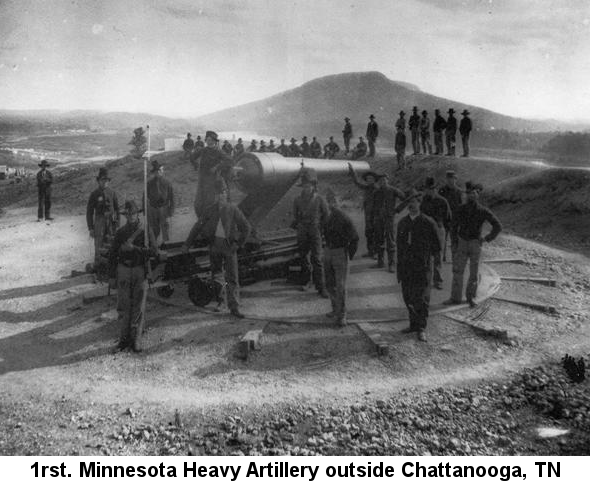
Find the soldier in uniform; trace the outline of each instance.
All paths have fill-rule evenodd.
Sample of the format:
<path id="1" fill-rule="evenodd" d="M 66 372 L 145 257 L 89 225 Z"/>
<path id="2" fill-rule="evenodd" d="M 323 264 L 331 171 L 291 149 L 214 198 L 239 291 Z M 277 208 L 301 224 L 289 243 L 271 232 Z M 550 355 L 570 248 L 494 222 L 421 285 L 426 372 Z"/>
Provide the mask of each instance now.
<path id="1" fill-rule="evenodd" d="M 222 287 L 225 283 L 227 304 L 231 314 L 239 319 L 245 316 L 239 311 L 239 283 L 237 250 L 243 247 L 251 232 L 251 225 L 238 207 L 228 202 L 227 187 L 219 180 L 214 182 L 215 201 L 209 208 L 206 216 L 194 225 L 183 246 L 185 254 L 199 235 L 203 235 L 209 243 L 210 253 L 211 275 L 212 280 L 220 282 L 221 278 L 221 273 L 224 272 Z"/>
<path id="2" fill-rule="evenodd" d="M 440 243 L 440 250 L 433 255 L 433 283 L 435 288 L 442 289 L 443 278 L 441 273 L 442 261 L 443 240 L 445 233 L 445 228 L 449 226 L 451 221 L 451 211 L 447 200 L 435 192 L 436 185 L 433 177 L 426 177 L 424 188 L 424 193 L 420 207 L 421 213 L 431 218 L 436 224 L 436 228 Z"/>
<path id="3" fill-rule="evenodd" d="M 175 207 L 174 202 L 174 195 L 171 183 L 163 177 L 164 168 L 157 160 L 153 160 L 151 172 L 152 178 L 147 182 L 148 220 L 149 226 L 154 235 L 156 242 L 161 232 L 163 244 L 169 241 L 169 220 L 173 215 Z"/>
<path id="4" fill-rule="evenodd" d="M 51 172 L 46 168 L 50 166 L 48 160 L 43 160 L 38 164 L 41 168 L 36 175 L 38 194 L 38 223 L 44 219 L 50 221 L 54 219 L 50 216 L 51 202 L 51 190 L 53 179 Z"/>
<path id="5" fill-rule="evenodd" d="M 369 118 L 371 118 L 367 126 L 366 135 L 369 147 L 369 153 L 368 157 L 375 157 L 375 146 L 377 138 L 379 134 L 379 130 L 377 122 L 375 122 L 375 117 L 372 113 Z"/>
<path id="6" fill-rule="evenodd" d="M 187 133 L 187 137 L 183 143 L 183 148 L 185 159 L 189 159 L 191 153 L 195 147 L 195 143 L 193 139 L 192 138 L 191 133 Z"/>
<path id="7" fill-rule="evenodd" d="M 242 138 L 238 138 L 237 144 L 234 147 L 234 160 L 237 160 L 245 151 L 245 149 L 243 143 Z"/>
<path id="8" fill-rule="evenodd" d="M 194 144 L 194 149 L 204 148 L 205 147 L 205 143 L 202 140 L 200 135 L 198 135 Z"/>
<path id="9" fill-rule="evenodd" d="M 336 196 L 330 187 L 326 195 L 326 199 L 329 206 L 329 214 L 324 226 L 324 234 L 326 245 L 324 249 L 324 265 L 326 288 L 330 298 L 332 310 L 327 316 L 335 319 L 337 326 L 346 326 L 347 322 L 346 312 L 347 283 L 349 260 L 353 259 L 358 246 L 358 234 L 350 217 L 340 209 Z"/>
<path id="10" fill-rule="evenodd" d="M 345 125 L 343 130 L 342 131 L 344 143 L 345 151 L 345 155 L 349 154 L 350 148 L 350 141 L 353 136 L 352 128 L 349 117 L 345 117 Z"/>
<path id="11" fill-rule="evenodd" d="M 503 228 L 495 215 L 487 208 L 481 205 L 478 201 L 483 186 L 467 182 L 465 187 L 467 202 L 459 207 L 453 217 L 451 228 L 451 238 L 456 240 L 457 250 L 453 257 L 453 281 L 450 299 L 443 304 L 461 304 L 464 272 L 468 259 L 470 263 L 468 280 L 466 290 L 466 298 L 471 307 L 476 306 L 479 262 L 483 243 L 493 241 Z M 482 226 L 486 221 L 492 226 L 491 230 L 486 236 L 482 238 Z"/>
<path id="12" fill-rule="evenodd" d="M 407 200 L 408 214 L 400 220 L 397 230 L 397 246 L 398 250 L 397 273 L 398 281 L 401 285 L 403 298 L 409 313 L 409 327 L 403 330 L 404 333 L 417 333 L 420 341 L 427 341 L 425 332 L 429 310 L 432 273 L 432 257 L 440 252 L 440 243 L 434 221 L 420 212 L 421 194 L 415 190 L 410 190 Z"/>
<path id="13" fill-rule="evenodd" d="M 365 156 L 367 152 L 367 145 L 365 141 L 364 143 L 363 137 L 359 137 L 359 142 L 356 146 L 352 153 L 351 158 L 352 160 L 356 160 L 360 158 Z"/>
<path id="14" fill-rule="evenodd" d="M 285 139 L 280 139 L 280 145 L 277 147 L 276 152 L 284 156 L 284 157 L 288 157 L 290 156 L 290 152 L 289 148 L 285 143 Z"/>
<path id="15" fill-rule="evenodd" d="M 253 139 L 252 140 L 247 150 L 249 151 L 247 152 L 257 152 L 257 141 Z"/>
<path id="16" fill-rule="evenodd" d="M 299 146 L 299 150 L 301 157 L 308 158 L 312 157 L 311 156 L 311 149 L 310 145 L 307 140 L 308 140 L 307 136 L 302 137 L 302 142 Z"/>
<path id="17" fill-rule="evenodd" d="M 395 272 L 395 255 L 396 251 L 395 222 L 396 213 L 399 211 L 397 207 L 397 200 L 405 197 L 404 193 L 398 189 L 388 184 L 388 177 L 385 173 L 376 176 L 376 188 L 373 198 L 373 226 L 375 234 L 375 246 L 378 261 L 374 268 L 385 268 L 384 253 L 387 252 L 388 266 L 388 271 L 392 273 Z"/>
<path id="18" fill-rule="evenodd" d="M 423 153 L 431 155 L 432 153 L 432 147 L 430 141 L 430 120 L 428 116 L 428 112 L 425 110 L 422 111 L 422 116 L 420 120 L 420 136 L 422 145 Z"/>
<path id="19" fill-rule="evenodd" d="M 406 166 L 405 160 L 406 144 L 406 136 L 404 131 L 401 126 L 398 126 L 396 130 L 395 143 L 394 149 L 396 153 L 397 167 L 398 170 L 403 170 Z"/>
<path id="20" fill-rule="evenodd" d="M 444 154 L 443 138 L 443 134 L 446 127 L 446 123 L 445 119 L 441 115 L 439 109 L 435 109 L 435 118 L 433 124 L 434 139 L 435 151 L 435 155 L 440 155 Z"/>
<path id="21" fill-rule="evenodd" d="M 322 229 L 325 225 L 328 214 L 327 202 L 317 193 L 317 175 L 313 169 L 303 169 L 301 173 L 301 193 L 294 201 L 293 209 L 294 221 L 292 227 L 296 230 L 299 255 L 301 259 L 301 270 L 303 278 L 303 291 L 308 288 L 310 274 L 319 295 L 327 298 L 322 260 Z"/>
<path id="22" fill-rule="evenodd" d="M 334 141 L 332 136 L 329 137 L 329 141 L 324 147 L 324 158 L 329 159 L 333 159 L 336 154 L 340 151 L 338 144 Z"/>
<path id="23" fill-rule="evenodd" d="M 99 168 L 97 179 L 98 187 L 90 195 L 87 204 L 86 219 L 90 237 L 94 239 L 95 254 L 94 257 L 94 271 L 98 273 L 100 266 L 100 250 L 107 239 L 114 237 L 116 231 L 119 225 L 119 207 L 117 195 L 112 189 L 108 187 L 110 181 L 107 168 Z"/>
<path id="24" fill-rule="evenodd" d="M 403 110 L 399 112 L 399 117 L 395 124 L 396 131 L 400 129 L 405 132 L 406 124 L 405 116 L 405 112 Z"/>
<path id="25" fill-rule="evenodd" d="M 469 116 L 470 112 L 465 109 L 461 114 L 463 117 L 460 123 L 459 128 L 459 132 L 461 136 L 463 151 L 462 157 L 469 157 L 469 141 L 470 133 L 472 130 L 472 122 Z"/>
<path id="26" fill-rule="evenodd" d="M 420 142 L 419 138 L 420 132 L 420 118 L 417 106 L 414 106 L 412 110 L 413 113 L 410 117 L 408 124 L 411 134 L 411 140 L 412 144 L 413 154 L 416 155 L 420 154 Z"/>
<path id="27" fill-rule="evenodd" d="M 447 152 L 446 156 L 455 156 L 456 137 L 457 127 L 457 121 L 454 115 L 455 111 L 451 107 L 448 111 L 449 116 L 446 122 L 445 134 L 446 140 Z"/>
<path id="28" fill-rule="evenodd" d="M 229 141 L 228 140 L 224 140 L 222 147 L 222 150 L 227 156 L 232 157 L 233 151 L 233 147 Z"/>
<path id="29" fill-rule="evenodd" d="M 267 152 L 268 150 L 266 144 L 267 143 L 263 140 L 261 140 L 260 143 L 259 147 L 258 152 L 263 153 Z"/>
<path id="30" fill-rule="evenodd" d="M 377 175 L 374 172 L 370 171 L 365 172 L 362 176 L 363 181 L 360 181 L 350 162 L 348 165 L 349 173 L 354 183 L 363 193 L 363 208 L 365 223 L 365 235 L 367 247 L 367 253 L 361 257 L 375 258 L 377 251 L 375 247 L 375 238 L 373 212 L 374 206 L 375 179 Z"/>
<path id="31" fill-rule="evenodd" d="M 276 148 L 273 139 L 270 139 L 269 144 L 267 148 L 267 152 L 276 152 Z"/>
<path id="32" fill-rule="evenodd" d="M 311 157 L 314 158 L 318 158 L 320 157 L 322 153 L 322 149 L 321 144 L 317 141 L 315 136 L 314 136 L 310 145 Z"/>
<path id="33" fill-rule="evenodd" d="M 145 306 L 142 307 L 142 302 L 147 291 L 147 272 L 149 264 L 149 257 L 157 255 L 156 244 L 152 232 L 149 232 L 149 247 L 145 248 L 144 229 L 139 219 L 137 205 L 132 201 L 126 201 L 124 207 L 124 214 L 127 220 L 126 224 L 117 230 L 109 255 L 110 283 L 112 288 L 117 288 L 118 294 L 117 310 L 119 315 L 120 337 L 118 347 L 121 351 L 130 347 L 136 352 L 141 351 L 140 339 L 145 323 Z"/>
<path id="34" fill-rule="evenodd" d="M 300 150 L 295 138 L 291 138 L 290 140 L 291 144 L 289 145 L 290 157 L 298 157 L 300 154 Z"/>
<path id="35" fill-rule="evenodd" d="M 228 183 L 232 176 L 233 160 L 217 148 L 218 140 L 217 134 L 213 131 L 207 131 L 205 139 L 207 146 L 201 149 L 196 149 L 193 153 L 192 158 L 192 162 L 195 168 L 198 172 L 198 181 L 197 192 L 195 202 L 195 213 L 200 218 L 202 217 L 206 208 L 214 203 L 215 199 L 215 194 L 213 187 L 216 180 L 222 181 L 228 189 L 229 195 L 229 188 Z"/>
<path id="36" fill-rule="evenodd" d="M 457 210 L 462 203 L 462 191 L 456 185 L 456 173 L 452 170 L 448 170 L 446 173 L 446 178 L 445 185 L 439 189 L 439 195 L 446 199 L 449 205 L 451 212 L 451 222 Z M 446 262 L 446 255 L 447 241 L 449 240 L 450 232 L 450 221 L 445 227 L 445 238 L 443 248 L 443 262 Z M 454 256 L 456 249 L 456 242 L 451 239 L 451 256 Z"/>

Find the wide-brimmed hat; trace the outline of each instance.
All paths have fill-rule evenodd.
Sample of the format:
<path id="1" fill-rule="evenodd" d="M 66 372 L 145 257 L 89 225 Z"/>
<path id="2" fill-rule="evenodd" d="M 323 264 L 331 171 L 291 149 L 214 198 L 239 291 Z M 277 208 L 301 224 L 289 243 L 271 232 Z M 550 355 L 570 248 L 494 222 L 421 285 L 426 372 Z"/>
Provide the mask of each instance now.
<path id="1" fill-rule="evenodd" d="M 307 136 L 303 136 L 302 139 L 304 141 L 306 141 L 308 137 Z"/>
<path id="2" fill-rule="evenodd" d="M 362 179 L 366 181 L 368 177 L 373 177 L 376 181 L 377 179 L 378 174 L 372 171 L 367 171 L 361 176 L 362 178 Z"/>
<path id="3" fill-rule="evenodd" d="M 216 132 L 212 131 L 206 131 L 205 138 L 209 138 L 209 137 L 213 139 L 213 140 L 217 142 L 218 140 L 218 135 Z"/>
<path id="4" fill-rule="evenodd" d="M 187 137 L 191 137 L 191 133 L 189 133 L 191 132 L 187 133 Z"/>
<path id="5" fill-rule="evenodd" d="M 465 184 L 465 192 L 469 193 L 475 191 L 479 192 L 483 191 L 483 187 L 481 184 L 472 182 L 473 181 L 467 181 Z"/>
<path id="6" fill-rule="evenodd" d="M 426 115 L 428 112 L 425 110 L 424 109 L 421 113 L 422 115 Z"/>
<path id="7" fill-rule="evenodd" d="M 97 181 L 99 181 L 103 179 L 109 180 L 110 182 L 110 178 L 108 175 L 108 169 L 105 167 L 101 167 L 100 169 L 99 167 L 99 172 L 97 177 Z"/>
<path id="8" fill-rule="evenodd" d="M 346 121 L 350 121 L 350 118 L 349 117 L 345 117 L 344 120 Z"/>
<path id="9" fill-rule="evenodd" d="M 139 209 L 136 203 L 132 200 L 126 200 L 124 204 L 124 211 L 121 213 L 125 215 L 135 214 L 139 213 Z"/>
<path id="10" fill-rule="evenodd" d="M 375 118 L 374 114 L 372 114 L 368 117 L 371 119 L 374 119 Z"/>
<path id="11" fill-rule="evenodd" d="M 297 186 L 303 186 L 307 184 L 317 185 L 318 181 L 317 174 L 315 170 L 311 168 L 302 168 L 300 175 L 300 182 Z"/>
<path id="12" fill-rule="evenodd" d="M 38 166 L 43 167 L 49 167 L 50 165 L 48 161 L 46 160 L 42 160 L 38 165 Z"/>
<path id="13" fill-rule="evenodd" d="M 296 142 L 297 138 L 296 140 L 293 136 L 290 140 L 291 143 Z"/>
<path id="14" fill-rule="evenodd" d="M 452 108 L 451 107 L 448 111 L 449 114 L 455 113 L 454 109 Z"/>
<path id="15" fill-rule="evenodd" d="M 400 117 L 401 116 L 405 115 L 405 113 L 403 110 L 399 112 Z"/>
<path id="16" fill-rule="evenodd" d="M 418 111 L 418 107 L 417 106 L 413 106 L 412 111 L 416 112 Z"/>
<path id="17" fill-rule="evenodd" d="M 424 189 L 433 189 L 436 187 L 436 183 L 434 179 L 434 178 L 429 176 L 425 178 L 424 187 Z"/>
<path id="18" fill-rule="evenodd" d="M 447 170 L 445 174 L 447 178 L 452 177 L 456 177 L 456 172 L 453 170 Z"/>
<path id="19" fill-rule="evenodd" d="M 152 167 L 150 171 L 152 173 L 159 171 L 159 170 L 164 166 L 157 161 L 158 160 L 153 160 L 152 162 L 151 160 Z"/>
<path id="20" fill-rule="evenodd" d="M 461 115 L 468 115 L 471 113 L 466 109 L 464 109 L 461 113 Z"/>

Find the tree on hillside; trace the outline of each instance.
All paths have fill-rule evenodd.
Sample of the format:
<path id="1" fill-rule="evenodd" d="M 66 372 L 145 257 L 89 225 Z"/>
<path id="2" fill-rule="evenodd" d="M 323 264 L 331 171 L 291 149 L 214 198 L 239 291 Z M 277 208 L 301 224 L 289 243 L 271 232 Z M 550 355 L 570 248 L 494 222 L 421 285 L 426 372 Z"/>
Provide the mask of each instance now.
<path id="1" fill-rule="evenodd" d="M 134 147 L 129 151 L 131 155 L 136 158 L 141 158 L 147 149 L 147 139 L 143 127 L 135 128 L 133 137 L 129 143 L 131 145 Z"/>
<path id="2" fill-rule="evenodd" d="M 588 158 L 590 151 L 590 133 L 566 132 L 568 133 L 559 134 L 548 141 L 544 146 L 542 150 L 549 154 L 557 156 L 565 156 L 581 158 Z"/>

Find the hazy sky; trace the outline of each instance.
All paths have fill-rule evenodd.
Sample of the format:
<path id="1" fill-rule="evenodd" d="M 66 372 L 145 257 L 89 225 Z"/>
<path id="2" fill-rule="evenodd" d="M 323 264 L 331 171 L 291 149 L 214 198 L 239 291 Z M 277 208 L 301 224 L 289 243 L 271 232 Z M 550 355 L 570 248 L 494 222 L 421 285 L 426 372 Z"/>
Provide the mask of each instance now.
<path id="1" fill-rule="evenodd" d="M 567 119 L 590 118 L 590 0 L 327 0 L 293 1 L 271 0 L 79 0 L 0 0 L 0 108 L 25 109 L 43 108 L 142 111 L 174 116 L 193 116 L 255 100 L 298 86 L 316 77 L 343 72 L 377 70 L 391 79 L 414 83 L 426 92 L 512 115 Z"/>

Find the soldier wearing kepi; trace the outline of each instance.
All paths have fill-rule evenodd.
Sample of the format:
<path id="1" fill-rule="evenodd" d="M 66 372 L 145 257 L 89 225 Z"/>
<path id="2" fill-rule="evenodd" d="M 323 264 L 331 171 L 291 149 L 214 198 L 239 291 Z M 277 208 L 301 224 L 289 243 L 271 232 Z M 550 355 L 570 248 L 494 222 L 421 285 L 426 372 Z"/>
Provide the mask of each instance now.
<path id="1" fill-rule="evenodd" d="M 433 283 L 435 288 L 442 289 L 443 280 L 441 271 L 442 263 L 441 255 L 443 247 L 443 241 L 445 234 L 445 228 L 450 225 L 451 217 L 451 211 L 448 202 L 441 196 L 435 192 L 436 185 L 433 177 L 427 177 L 425 181 L 424 192 L 420 208 L 421 213 L 431 218 L 436 224 L 436 228 L 440 243 L 440 251 L 433 255 Z"/>
<path id="2" fill-rule="evenodd" d="M 446 173 L 446 178 L 445 185 L 439 189 L 439 195 L 446 199 L 449 205 L 451 212 L 451 221 L 460 205 L 462 204 L 462 191 L 456 185 L 456 173 L 452 170 L 448 170 Z M 443 262 L 446 262 L 446 251 L 447 245 L 450 235 L 450 223 L 449 221 L 445 228 L 445 238 L 443 248 Z M 452 240 L 451 243 L 451 256 L 455 255 L 456 247 L 456 241 Z"/>
<path id="3" fill-rule="evenodd" d="M 245 149 L 243 143 L 242 138 L 238 138 L 238 140 L 235 146 L 234 147 L 234 155 L 233 153 L 234 160 L 237 160 L 245 151 Z"/>
<path id="4" fill-rule="evenodd" d="M 126 201 L 124 207 L 124 214 L 127 220 L 126 224 L 117 231 L 109 254 L 110 282 L 112 288 L 116 287 L 118 292 L 117 310 L 119 314 L 120 336 L 118 347 L 121 351 L 130 347 L 136 352 L 141 351 L 140 340 L 145 323 L 145 306 L 142 307 L 142 302 L 147 291 L 147 282 L 146 278 L 149 258 L 157 254 L 156 245 L 152 232 L 149 232 L 149 248 L 145 247 L 144 229 L 139 219 L 137 205 L 132 201 Z"/>
<path id="5" fill-rule="evenodd" d="M 345 125 L 343 130 L 342 131 L 345 150 L 345 155 L 349 154 L 350 148 L 350 140 L 352 139 L 353 135 L 352 126 L 348 117 L 345 117 Z"/>
<path id="6" fill-rule="evenodd" d="M 209 243 L 210 251 L 211 276 L 213 281 L 219 281 L 223 271 L 226 290 L 227 304 L 231 314 L 239 319 L 244 317 L 239 308 L 239 284 L 237 250 L 243 247 L 252 230 L 248 221 L 239 208 L 227 201 L 227 187 L 220 181 L 214 182 L 215 200 L 206 217 L 194 225 L 183 247 L 184 253 L 188 252 L 188 248 L 192 245 L 199 235 L 204 236 Z"/>
<path id="7" fill-rule="evenodd" d="M 349 173 L 354 183 L 363 193 L 363 208 L 365 223 L 365 234 L 367 249 L 367 253 L 362 257 L 375 258 L 376 253 L 375 244 L 375 237 L 373 216 L 374 202 L 375 182 L 376 174 L 369 170 L 362 175 L 363 182 L 359 180 L 350 162 L 348 165 Z"/>
<path id="8" fill-rule="evenodd" d="M 108 269 L 101 270 L 100 265 L 101 261 L 100 250 L 107 239 L 114 237 L 116 231 L 119 225 L 119 207 L 117 195 L 112 189 L 108 187 L 110 181 L 107 168 L 100 168 L 97 178 L 98 186 L 90 195 L 87 205 L 86 216 L 86 221 L 90 236 L 94 241 L 95 252 L 94 259 L 94 271 L 98 273 L 101 272 L 108 272 Z"/>
<path id="9" fill-rule="evenodd" d="M 448 111 L 448 118 L 446 122 L 445 134 L 446 140 L 447 152 L 446 156 L 455 156 L 456 144 L 457 121 L 454 115 L 455 111 L 451 107 Z"/>
<path id="10" fill-rule="evenodd" d="M 38 165 L 42 168 L 36 175 L 38 194 L 38 221 L 47 220 L 54 220 L 50 215 L 51 205 L 51 189 L 53 181 L 53 177 L 50 171 L 46 168 L 50 166 L 48 160 L 42 160 Z"/>
<path id="11" fill-rule="evenodd" d="M 379 134 L 379 130 L 377 122 L 375 122 L 375 117 L 372 113 L 369 118 L 371 118 L 367 126 L 366 135 L 368 143 L 369 149 L 369 153 L 368 157 L 375 157 L 375 146 L 377 138 Z"/>
<path id="12" fill-rule="evenodd" d="M 157 160 L 153 160 L 151 172 L 152 178 L 147 182 L 148 218 L 149 226 L 157 240 L 161 232 L 163 244 L 169 241 L 169 220 L 173 215 L 175 207 L 174 202 L 174 195 L 171 183 L 163 177 L 164 168 Z"/>
<path id="13" fill-rule="evenodd" d="M 300 154 L 300 150 L 295 138 L 291 138 L 290 140 L 291 144 L 289 146 L 290 157 L 298 157 Z"/>
<path id="14" fill-rule="evenodd" d="M 414 106 L 412 110 L 412 114 L 409 119 L 408 126 L 410 130 L 411 134 L 411 139 L 413 151 L 413 155 L 417 155 L 420 154 L 420 142 L 419 138 L 420 132 L 420 118 L 417 106 Z"/>
<path id="15" fill-rule="evenodd" d="M 253 139 L 252 140 L 247 150 L 249 152 L 257 152 L 257 141 Z"/>
<path id="16" fill-rule="evenodd" d="M 421 194 L 412 189 L 407 196 L 408 214 L 400 220 L 397 230 L 397 237 L 398 259 L 397 263 L 398 281 L 401 285 L 403 298 L 409 313 L 409 327 L 402 331 L 408 333 L 417 332 L 419 341 L 427 341 L 425 331 L 427 324 L 430 299 L 433 255 L 440 252 L 440 243 L 434 221 L 420 212 Z"/>
<path id="17" fill-rule="evenodd" d="M 462 157 L 469 157 L 469 141 L 470 133 L 472 130 L 472 122 L 469 116 L 470 112 L 466 109 L 461 113 L 463 117 L 460 123 L 459 128 L 459 132 L 461 136 L 463 151 Z"/>
<path id="18" fill-rule="evenodd" d="M 216 133 L 212 131 L 207 131 L 205 139 L 206 141 L 206 147 L 194 150 L 191 161 L 198 172 L 197 192 L 194 206 L 196 215 L 200 218 L 204 217 L 205 210 L 215 202 L 215 193 L 213 189 L 215 181 L 221 181 L 228 189 L 229 196 L 229 188 L 228 184 L 232 174 L 233 160 L 217 148 L 218 141 L 218 137 Z"/>
<path id="19" fill-rule="evenodd" d="M 434 139 L 435 151 L 435 155 L 440 155 L 444 154 L 443 138 L 443 134 L 446 127 L 446 121 L 440 114 L 440 110 L 436 108 L 435 113 L 435 118 L 433 124 Z"/>
<path id="20" fill-rule="evenodd" d="M 200 135 L 198 135 L 195 142 L 194 143 L 194 149 L 204 148 L 205 146 L 204 142 L 202 140 Z"/>
<path id="21" fill-rule="evenodd" d="M 348 275 L 349 260 L 353 259 L 357 249 L 359 237 L 352 221 L 340 208 L 335 194 L 330 187 L 326 195 L 326 199 L 329 206 L 329 214 L 324 227 L 324 234 L 326 245 L 324 249 L 324 264 L 326 288 L 331 300 L 332 311 L 327 316 L 335 318 L 337 326 L 343 326 L 347 325 L 346 308 L 346 302 L 347 292 L 346 283 Z"/>
<path id="22" fill-rule="evenodd" d="M 466 297 L 470 306 L 474 307 L 476 303 L 479 264 L 482 244 L 494 240 L 503 228 L 495 215 L 487 208 L 479 204 L 478 200 L 482 185 L 466 182 L 466 188 L 467 202 L 459 207 L 453 217 L 451 228 L 451 238 L 457 240 L 457 250 L 453 257 L 453 279 L 451 297 L 443 304 L 461 304 L 464 272 L 468 259 L 470 263 L 468 280 L 466 290 Z M 491 231 L 482 239 L 482 226 L 486 221 L 492 226 Z"/>
<path id="23" fill-rule="evenodd" d="M 420 120 L 420 136 L 422 145 L 423 153 L 426 154 L 432 154 L 432 147 L 430 141 L 430 120 L 428 116 L 428 112 L 425 110 L 422 111 L 422 116 Z"/>
<path id="24" fill-rule="evenodd" d="M 322 149 L 321 145 L 317 140 L 315 136 L 314 136 L 310 145 L 311 157 L 314 158 L 318 158 L 320 157 L 322 153 Z"/>
<path id="25" fill-rule="evenodd" d="M 376 175 L 376 189 L 373 196 L 373 226 L 375 234 L 375 246 L 378 261 L 374 268 L 385 268 L 384 253 L 387 252 L 388 266 L 388 271 L 392 273 L 395 272 L 395 258 L 396 248 L 395 225 L 395 217 L 398 211 L 397 204 L 397 199 L 404 199 L 404 193 L 400 190 L 388 184 L 388 177 L 384 174 Z"/>
<path id="26" fill-rule="evenodd" d="M 292 227 L 296 230 L 299 255 L 301 260 L 301 268 L 303 291 L 308 288 L 310 274 L 317 291 L 322 297 L 328 297 L 325 287 L 324 274 L 322 260 L 322 231 L 328 215 L 328 209 L 325 199 L 317 193 L 317 176 L 315 170 L 304 168 L 301 173 L 301 181 L 299 185 L 302 189 L 301 193 L 294 201 L 293 213 L 294 219 Z"/>

